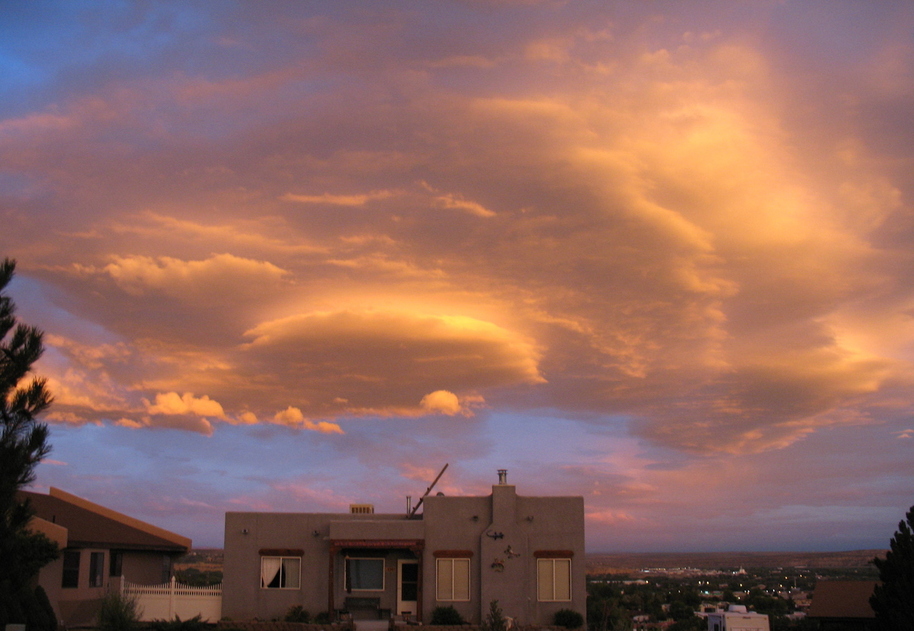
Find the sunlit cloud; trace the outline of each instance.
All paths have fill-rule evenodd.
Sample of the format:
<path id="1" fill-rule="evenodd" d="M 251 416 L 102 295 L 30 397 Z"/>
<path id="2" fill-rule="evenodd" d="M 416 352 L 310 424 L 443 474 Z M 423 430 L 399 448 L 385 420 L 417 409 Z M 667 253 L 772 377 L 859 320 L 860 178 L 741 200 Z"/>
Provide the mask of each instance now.
<path id="1" fill-rule="evenodd" d="M 445 390 L 439 390 L 428 394 L 423 397 L 420 403 L 422 408 L 432 413 L 440 413 L 452 416 L 463 411 L 458 397 L 452 393 Z"/>
<path id="2" fill-rule="evenodd" d="M 184 261 L 168 257 L 119 257 L 100 270 L 79 268 L 80 273 L 105 273 L 120 287 L 133 296 L 142 295 L 148 291 L 178 296 L 202 292 L 228 291 L 231 283 L 237 283 L 242 280 L 256 284 L 278 282 L 286 272 L 267 262 L 248 260 L 228 254 L 220 254 L 203 261 Z"/>
<path id="3" fill-rule="evenodd" d="M 287 193 L 280 198 L 284 201 L 310 204 L 323 204 L 343 206 L 362 206 L 371 201 L 389 198 L 396 193 L 389 191 L 374 191 L 370 193 L 354 195 L 337 195 L 325 193 L 320 195 L 306 195 Z"/>
<path id="4" fill-rule="evenodd" d="M 315 422 L 309 419 L 305 418 L 301 410 L 291 406 L 284 410 L 278 413 L 273 417 L 273 421 L 279 424 L 299 427 L 311 431 L 328 434 L 345 434 L 338 424 L 326 421 L 319 421 Z"/>
<path id="5" fill-rule="evenodd" d="M 232 480 L 222 505 L 275 510 L 285 494 L 333 510 L 365 491 L 366 471 L 386 489 L 434 477 L 438 462 L 456 458 L 441 489 L 486 493 L 490 480 L 474 471 L 503 459 L 528 470 L 537 491 L 584 494 L 590 531 L 602 541 L 675 540 L 667 523 L 688 523 L 710 496 L 730 500 L 689 533 L 698 539 L 758 528 L 736 508 L 749 496 L 772 521 L 806 528 L 803 513 L 832 520 L 838 512 L 815 503 L 861 508 L 909 493 L 890 466 L 859 457 L 864 450 L 905 461 L 914 378 L 914 222 L 910 219 L 914 8 L 894 2 L 861 12 L 827 3 L 770 3 L 708 11 L 690 3 L 641 3 L 620 7 L 520 0 L 419 7 L 293 4 L 265 12 L 241 5 L 195 7 L 193 20 L 181 19 L 181 8 L 155 3 L 130 13 L 130 43 L 110 26 L 129 17 L 117 8 L 103 23 L 78 5 L 49 20 L 29 4 L 0 24 L 0 56 L 13 61 L 15 87 L 0 107 L 0 254 L 20 261 L 14 296 L 25 320 L 48 331 L 37 374 L 47 377 L 56 401 L 44 419 L 59 431 L 62 451 L 88 435 L 101 444 L 119 440 L 117 458 L 183 431 L 189 451 L 225 439 L 224 453 L 259 453 L 251 444 L 309 452 L 291 468 L 207 460 L 216 477 L 181 469 L 186 480 Z M 164 501 L 171 511 L 213 510 L 212 487 Z M 511 451 L 532 416 L 555 416 L 525 439 L 522 454 Z M 80 477 L 77 447 L 49 471 Z M 349 472 L 330 481 L 314 477 L 331 463 Z"/>
<path id="6" fill-rule="evenodd" d="M 156 394 L 154 403 L 144 400 L 147 412 L 153 415 L 179 415 L 192 414 L 198 416 L 220 418 L 225 418 L 225 413 L 222 407 L 217 401 L 211 400 L 208 396 L 196 397 L 191 393 L 185 393 L 181 395 L 175 392 Z"/>

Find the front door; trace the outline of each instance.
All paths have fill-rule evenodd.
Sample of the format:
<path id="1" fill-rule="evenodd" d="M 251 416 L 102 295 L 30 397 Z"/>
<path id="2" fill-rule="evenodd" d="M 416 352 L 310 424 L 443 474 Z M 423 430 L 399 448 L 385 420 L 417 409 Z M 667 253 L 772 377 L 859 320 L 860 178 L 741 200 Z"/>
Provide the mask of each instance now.
<path id="1" fill-rule="evenodd" d="M 398 563 L 397 611 L 397 615 L 409 615 L 416 616 L 418 603 L 418 560 L 400 559 Z"/>

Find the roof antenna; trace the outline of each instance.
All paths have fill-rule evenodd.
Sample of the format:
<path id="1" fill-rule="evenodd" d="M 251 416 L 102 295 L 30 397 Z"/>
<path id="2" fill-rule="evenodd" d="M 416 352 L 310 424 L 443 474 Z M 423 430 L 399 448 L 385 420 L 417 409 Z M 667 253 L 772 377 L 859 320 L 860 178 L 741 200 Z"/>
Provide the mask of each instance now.
<path id="1" fill-rule="evenodd" d="M 447 462 L 434 480 L 409 514 L 408 517 L 411 518 L 414 516 L 426 497 L 430 493 L 432 489 L 441 477 L 445 471 L 448 467 Z"/>

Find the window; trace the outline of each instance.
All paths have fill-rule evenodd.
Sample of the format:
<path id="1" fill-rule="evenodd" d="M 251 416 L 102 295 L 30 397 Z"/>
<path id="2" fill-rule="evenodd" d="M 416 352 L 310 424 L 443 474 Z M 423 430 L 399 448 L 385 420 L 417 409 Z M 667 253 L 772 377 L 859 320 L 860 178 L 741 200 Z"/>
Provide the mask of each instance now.
<path id="1" fill-rule="evenodd" d="M 63 560 L 62 588 L 78 588 L 80 563 L 80 550 L 65 550 Z"/>
<path id="2" fill-rule="evenodd" d="M 538 600 L 542 602 L 555 601 L 571 601 L 571 558 L 538 558 L 537 563 L 537 578 Z"/>
<path id="3" fill-rule="evenodd" d="M 385 564 L 383 558 L 346 558 L 346 591 L 380 591 L 384 589 L 384 574 Z"/>
<path id="4" fill-rule="evenodd" d="M 301 557 L 276 557 L 262 556 L 261 561 L 261 588 L 288 589 L 299 589 L 300 583 Z"/>
<path id="5" fill-rule="evenodd" d="M 470 601 L 470 558 L 437 558 L 436 601 Z"/>
<path id="6" fill-rule="evenodd" d="M 89 586 L 92 587 L 102 587 L 104 584 L 104 552 L 92 552 L 90 555 L 90 563 Z"/>
<path id="7" fill-rule="evenodd" d="M 110 564 L 109 575 L 115 577 L 120 577 L 122 574 L 124 552 L 121 551 L 110 551 Z"/>
<path id="8" fill-rule="evenodd" d="M 173 573 L 172 568 L 172 558 L 166 554 L 162 556 L 162 582 L 165 583 L 170 582 Z"/>

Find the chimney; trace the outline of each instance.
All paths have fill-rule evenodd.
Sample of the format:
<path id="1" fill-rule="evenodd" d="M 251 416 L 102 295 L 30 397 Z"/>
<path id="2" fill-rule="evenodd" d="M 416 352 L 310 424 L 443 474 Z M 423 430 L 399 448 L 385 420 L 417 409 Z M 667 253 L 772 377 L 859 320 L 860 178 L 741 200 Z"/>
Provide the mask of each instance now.
<path id="1" fill-rule="evenodd" d="M 498 469 L 498 480 L 499 478 L 498 485 L 507 485 L 507 469 Z"/>

